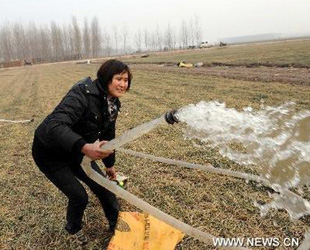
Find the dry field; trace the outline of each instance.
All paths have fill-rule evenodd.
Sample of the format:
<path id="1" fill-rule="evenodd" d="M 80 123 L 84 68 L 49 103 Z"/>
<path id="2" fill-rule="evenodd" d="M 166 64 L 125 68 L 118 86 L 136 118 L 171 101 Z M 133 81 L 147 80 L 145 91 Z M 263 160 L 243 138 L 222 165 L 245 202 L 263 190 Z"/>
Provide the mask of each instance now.
<path id="1" fill-rule="evenodd" d="M 55 106 L 74 83 L 86 76 L 94 77 L 99 64 L 90 65 L 67 63 L 0 70 L 0 119 L 34 119 L 34 123 L 24 124 L 0 123 L 0 192 L 1 196 L 0 211 L 0 249 L 73 249 L 63 228 L 66 208 L 66 199 L 44 176 L 37 168 L 32 160 L 31 149 L 33 134 L 36 127 Z M 226 237 L 296 237 L 301 240 L 310 222 L 310 218 L 306 217 L 297 221 L 290 221 L 288 214 L 284 211 L 273 211 L 262 219 L 258 208 L 253 205 L 254 200 L 263 203 L 270 201 L 268 194 L 271 190 L 251 182 L 247 183 L 243 180 L 154 162 L 118 153 L 116 167 L 130 177 L 129 191 L 153 205 L 190 225 L 217 236 Z M 241 108 L 246 106 L 259 107 L 261 98 L 265 99 L 266 105 L 278 105 L 288 101 L 295 101 L 298 109 L 310 109 L 310 92 L 309 79 L 294 84 L 281 78 L 273 78 L 271 73 L 262 69 L 265 78 L 247 78 L 239 72 L 239 76 L 229 77 L 200 71 L 145 65 L 131 65 L 134 76 L 132 88 L 122 100 L 122 111 L 118 120 L 117 134 L 121 134 L 128 129 L 158 117 L 170 109 L 179 108 L 187 104 L 213 100 L 225 101 L 229 107 Z M 184 125 L 178 124 L 173 126 L 163 125 L 126 146 L 131 149 L 159 156 L 201 164 L 210 163 L 215 167 L 255 173 L 255 170 L 239 165 L 219 155 L 216 149 L 202 149 L 194 146 L 192 141 L 184 140 L 182 130 Z M 85 232 L 91 240 L 85 249 L 104 249 L 106 244 L 104 240 L 104 217 L 99 204 L 91 193 L 90 201 L 85 214 Z M 176 249 L 198 250 L 215 248 L 186 236 Z M 123 211 L 138 211 L 135 207 L 121 201 Z"/>
<path id="2" fill-rule="evenodd" d="M 310 68 L 310 39 L 300 39 L 298 40 L 292 40 L 273 42 L 257 43 L 234 45 L 230 45 L 226 47 L 215 47 L 203 49 L 183 50 L 178 50 L 170 52 L 163 52 L 149 53 L 149 57 L 142 57 L 139 55 L 128 56 L 124 57 L 124 61 L 135 63 L 174 63 L 182 61 L 185 61 L 193 63 L 199 62 L 203 62 L 207 65 L 227 64 L 231 66 L 235 65 L 240 66 L 249 66 L 253 67 L 259 65 L 287 67 L 285 66 L 303 67 Z"/>

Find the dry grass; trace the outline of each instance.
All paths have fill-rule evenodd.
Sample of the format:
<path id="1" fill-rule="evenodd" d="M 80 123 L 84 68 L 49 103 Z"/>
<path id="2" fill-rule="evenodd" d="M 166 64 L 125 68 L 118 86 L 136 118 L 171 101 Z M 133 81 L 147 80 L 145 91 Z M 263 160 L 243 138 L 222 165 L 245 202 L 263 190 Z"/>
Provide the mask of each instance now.
<path id="1" fill-rule="evenodd" d="M 1 160 L 0 173 L 0 181 L 2 201 L 0 205 L 0 249 L 75 249 L 68 240 L 63 228 L 66 208 L 66 199 L 40 172 L 31 159 L 31 146 L 33 134 L 36 127 L 61 99 L 73 83 L 88 75 L 94 77 L 98 65 L 59 64 L 36 66 L 0 71 L 0 96 L 1 118 L 12 119 L 36 119 L 30 124 L 0 124 L 0 156 Z M 274 211 L 264 218 L 260 217 L 259 209 L 252 205 L 254 201 L 269 202 L 268 189 L 242 180 L 153 162 L 118 153 L 116 167 L 130 177 L 129 191 L 171 215 L 193 226 L 217 236 L 230 237 L 295 237 L 302 238 L 308 223 L 307 219 L 292 222 L 285 211 Z M 268 105 L 277 105 L 287 101 L 296 101 L 298 109 L 310 109 L 310 86 L 294 86 L 275 82 L 271 83 L 236 80 L 201 75 L 179 74 L 178 72 L 152 71 L 143 70 L 133 67 L 134 79 L 132 90 L 122 99 L 123 109 L 118 121 L 118 134 L 142 123 L 156 118 L 168 110 L 204 100 L 216 100 L 225 101 L 230 107 L 241 108 L 249 105 L 258 109 L 262 96 Z M 182 124 L 173 126 L 163 125 L 126 147 L 155 155 L 197 163 L 210 163 L 217 167 L 249 172 L 254 171 L 249 168 L 240 166 L 220 156 L 215 149 L 202 149 L 193 146 L 193 142 L 184 140 L 182 134 Z M 104 217 L 99 204 L 91 194 L 90 201 L 85 214 L 86 232 L 90 239 L 87 249 L 102 249 L 104 245 Z M 185 238 L 177 249 L 215 249 L 191 238 Z M 124 211 L 136 211 L 134 207 L 121 200 Z"/>
<path id="2" fill-rule="evenodd" d="M 215 63 L 224 63 L 236 65 L 249 65 L 256 64 L 285 66 L 306 67 L 310 68 L 310 39 L 306 39 L 304 40 L 292 40 L 275 42 L 246 44 L 242 45 L 233 45 L 226 47 L 216 47 L 205 49 L 201 49 L 178 51 L 155 53 L 150 53 L 150 57 L 143 58 L 139 55 L 129 57 L 129 56 L 123 58 L 124 61 L 139 63 L 176 63 L 181 61 L 185 61 L 193 63 L 199 62 L 203 62 L 208 65 Z"/>

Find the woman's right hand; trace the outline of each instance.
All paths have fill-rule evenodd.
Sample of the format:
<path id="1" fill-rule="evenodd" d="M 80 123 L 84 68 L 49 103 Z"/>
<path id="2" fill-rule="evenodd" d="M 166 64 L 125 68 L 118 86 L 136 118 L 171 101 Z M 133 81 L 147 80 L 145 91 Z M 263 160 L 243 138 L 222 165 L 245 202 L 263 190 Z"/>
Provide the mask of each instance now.
<path id="1" fill-rule="evenodd" d="M 93 160 L 97 160 L 102 159 L 107 157 L 114 152 L 113 150 L 109 150 L 101 149 L 102 145 L 106 144 L 108 142 L 106 141 L 97 141 L 93 143 L 87 143 L 82 147 L 81 152 Z"/>

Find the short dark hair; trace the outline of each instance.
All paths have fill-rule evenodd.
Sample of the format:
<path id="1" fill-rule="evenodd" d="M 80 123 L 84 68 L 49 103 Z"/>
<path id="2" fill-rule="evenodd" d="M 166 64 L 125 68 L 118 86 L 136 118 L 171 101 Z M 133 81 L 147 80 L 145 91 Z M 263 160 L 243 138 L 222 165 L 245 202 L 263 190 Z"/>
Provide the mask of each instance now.
<path id="1" fill-rule="evenodd" d="M 102 64 L 97 73 L 97 77 L 99 80 L 103 88 L 107 90 L 108 88 L 108 84 L 110 84 L 112 80 L 114 75 L 119 74 L 126 72 L 128 73 L 128 86 L 127 90 L 129 90 L 131 84 L 132 76 L 131 72 L 127 64 L 124 63 L 120 61 L 113 59 L 106 61 Z"/>

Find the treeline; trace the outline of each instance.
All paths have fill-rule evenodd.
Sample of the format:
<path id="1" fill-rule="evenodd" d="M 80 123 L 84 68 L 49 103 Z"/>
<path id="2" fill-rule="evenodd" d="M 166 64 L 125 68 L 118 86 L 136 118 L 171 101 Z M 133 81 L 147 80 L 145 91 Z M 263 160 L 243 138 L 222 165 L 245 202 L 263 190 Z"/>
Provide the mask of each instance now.
<path id="1" fill-rule="evenodd" d="M 197 45 L 201 40 L 202 35 L 198 16 L 187 21 L 183 20 L 179 28 L 174 27 L 169 24 L 162 30 L 158 25 L 155 30 L 151 31 L 147 28 L 137 30 L 135 33 L 131 33 L 126 25 L 120 26 L 114 25 L 110 32 L 100 26 L 98 18 L 94 17 L 89 21 L 85 18 L 82 25 L 79 24 L 77 18 L 73 16 L 70 23 L 62 26 L 53 21 L 49 25 L 39 26 L 32 22 L 27 25 L 18 23 L 5 25 L 0 28 L 0 60 L 8 62 L 14 60 L 32 60 L 36 63 L 61 61 L 68 60 L 78 60 L 84 58 L 93 58 L 118 54 L 124 54 L 136 52 L 168 50 L 186 48 L 191 45 Z"/>

